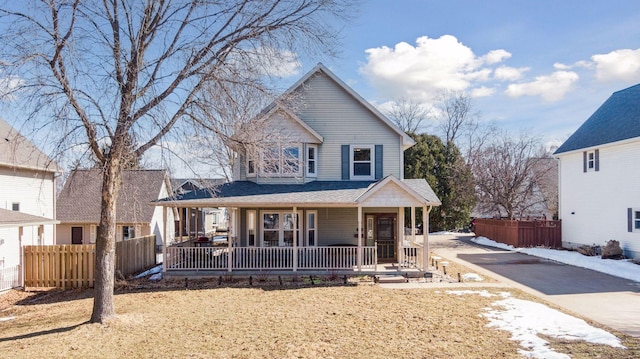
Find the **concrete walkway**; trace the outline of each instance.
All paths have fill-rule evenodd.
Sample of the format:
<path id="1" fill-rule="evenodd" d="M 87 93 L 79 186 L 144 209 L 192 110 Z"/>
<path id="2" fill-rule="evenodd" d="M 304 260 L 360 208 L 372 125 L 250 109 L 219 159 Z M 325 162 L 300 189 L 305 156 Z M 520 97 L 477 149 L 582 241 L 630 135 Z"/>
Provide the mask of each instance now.
<path id="1" fill-rule="evenodd" d="M 478 245 L 469 241 L 472 236 L 434 235 L 430 237 L 430 249 L 440 256 L 456 261 L 482 276 L 490 276 L 501 283 L 408 283 L 382 285 L 388 288 L 457 288 L 502 287 L 507 286 L 520 289 L 575 314 L 635 337 L 640 337 L 640 283 L 597 272 L 523 254 Z"/>

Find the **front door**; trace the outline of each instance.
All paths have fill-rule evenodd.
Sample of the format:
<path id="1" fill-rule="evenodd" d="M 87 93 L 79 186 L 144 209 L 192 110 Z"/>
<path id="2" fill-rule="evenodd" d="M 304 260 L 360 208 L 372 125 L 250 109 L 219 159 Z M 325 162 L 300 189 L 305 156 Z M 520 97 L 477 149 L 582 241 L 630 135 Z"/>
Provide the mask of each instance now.
<path id="1" fill-rule="evenodd" d="M 378 262 L 392 262 L 397 260 L 396 241 L 396 228 L 397 214 L 375 214 L 366 216 L 369 217 L 374 216 L 374 229 L 373 233 L 377 249 Z"/>
<path id="2" fill-rule="evenodd" d="M 71 227 L 71 236 L 72 244 L 82 244 L 83 242 L 83 228 L 81 227 Z"/>

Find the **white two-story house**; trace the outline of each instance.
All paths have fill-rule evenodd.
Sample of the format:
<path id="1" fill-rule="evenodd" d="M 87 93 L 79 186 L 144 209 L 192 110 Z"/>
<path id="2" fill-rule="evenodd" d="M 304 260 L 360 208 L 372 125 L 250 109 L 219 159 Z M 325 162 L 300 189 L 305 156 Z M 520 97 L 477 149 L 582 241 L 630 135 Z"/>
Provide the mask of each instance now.
<path id="1" fill-rule="evenodd" d="M 20 285 L 21 261 L 21 248 L 26 245 L 49 245 L 55 243 L 56 180 L 60 169 L 55 162 L 4 120 L 0 119 L 0 291 L 6 289 Z"/>
<path id="2" fill-rule="evenodd" d="M 605 245 L 608 240 L 618 240 L 626 256 L 640 259 L 640 188 L 632 181 L 640 176 L 640 167 L 638 163 L 640 156 L 640 84 L 629 88 L 616 92 L 589 117 L 554 153 L 559 159 L 559 214 L 562 221 L 562 240 L 564 246 L 573 247 L 584 245 Z"/>
<path id="3" fill-rule="evenodd" d="M 240 153 L 234 169 L 234 181 L 219 186 L 214 190 L 199 190 L 157 202 L 166 209 L 185 207 L 226 207 L 230 213 L 229 238 L 226 248 L 202 248 L 168 247 L 164 263 L 165 272 L 185 270 L 223 270 L 227 271 L 260 270 L 296 271 L 301 270 L 375 270 L 378 263 L 396 263 L 424 269 L 428 253 L 428 239 L 417 238 L 415 232 L 405 236 L 404 227 L 416 228 L 414 224 L 405 224 L 405 218 L 415 218 L 421 212 L 423 223 L 428 224 L 428 213 L 432 207 L 440 205 L 440 201 L 424 179 L 405 180 L 403 175 L 404 151 L 414 145 L 414 141 L 324 66 L 320 63 L 289 89 L 283 96 L 299 98 L 303 104 L 293 109 L 279 103 L 272 105 L 261 113 L 268 129 L 286 134 L 253 154 Z"/>

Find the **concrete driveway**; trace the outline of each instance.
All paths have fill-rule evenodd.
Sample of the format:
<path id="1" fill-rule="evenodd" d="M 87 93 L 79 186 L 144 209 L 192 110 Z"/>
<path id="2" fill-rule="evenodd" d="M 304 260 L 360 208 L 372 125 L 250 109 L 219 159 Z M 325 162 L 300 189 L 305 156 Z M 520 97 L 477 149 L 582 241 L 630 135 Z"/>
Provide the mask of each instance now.
<path id="1" fill-rule="evenodd" d="M 640 338 L 640 283 L 577 267 L 523 254 L 478 245 L 469 241 L 471 236 L 434 235 L 429 237 L 431 249 L 442 256 L 459 262 L 478 273 L 489 276 L 534 295 L 574 313 L 630 335 Z"/>

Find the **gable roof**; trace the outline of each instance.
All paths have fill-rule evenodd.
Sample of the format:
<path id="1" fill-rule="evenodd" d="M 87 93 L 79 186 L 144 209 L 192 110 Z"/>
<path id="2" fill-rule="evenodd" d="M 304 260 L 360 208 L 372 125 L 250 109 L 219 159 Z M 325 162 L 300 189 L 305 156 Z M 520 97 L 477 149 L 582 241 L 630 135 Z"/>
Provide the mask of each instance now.
<path id="1" fill-rule="evenodd" d="M 305 130 L 320 143 L 324 142 L 323 136 L 316 131 L 289 109 L 285 107 L 280 104 L 276 104 L 271 107 L 268 110 L 263 116 L 262 119 L 267 119 L 271 116 L 281 110 L 289 119 L 291 119 Z"/>
<path id="2" fill-rule="evenodd" d="M 116 204 L 116 223 L 151 223 L 155 207 L 150 203 L 160 198 L 162 186 L 168 183 L 166 170 L 125 170 L 123 174 L 122 186 Z M 89 170 L 74 170 L 67 179 L 62 190 L 57 199 L 57 219 L 62 222 L 81 223 L 99 223 L 100 217 L 102 175 L 101 171 L 96 169 Z"/>
<path id="3" fill-rule="evenodd" d="M 392 183 L 398 186 L 408 194 L 417 199 L 422 199 L 420 202 L 425 205 L 433 205 L 440 206 L 441 202 L 428 184 L 425 179 L 413 179 L 401 181 L 394 176 L 389 175 L 370 188 L 357 199 L 357 203 L 362 203 L 368 198 L 373 196 L 379 191 L 390 183 Z"/>
<path id="4" fill-rule="evenodd" d="M 640 137 L 640 84 L 615 92 L 554 152 L 558 154 L 591 147 L 620 141 L 638 137 Z"/>
<path id="5" fill-rule="evenodd" d="M 287 94 L 291 94 L 313 76 L 317 73 L 323 73 L 363 106 L 371 112 L 384 123 L 393 131 L 397 133 L 402 139 L 402 149 L 405 150 L 415 144 L 415 141 L 403 131 L 400 129 L 374 106 L 362 97 L 334 74 L 324 65 L 319 63 L 295 83 L 284 93 Z"/>
<path id="6" fill-rule="evenodd" d="M 27 214 L 22 212 L 9 210 L 0 208 L 0 228 L 12 227 L 31 226 L 36 226 L 50 224 L 57 224 L 61 222 L 53 219 Z"/>
<path id="7" fill-rule="evenodd" d="M 36 147 L 33 143 L 23 136 L 8 123 L 4 120 L 0 118 L 0 166 L 5 166 L 13 168 L 23 168 L 35 170 L 39 170 L 49 172 L 59 172 L 61 168 L 49 157 Z"/>
<path id="8" fill-rule="evenodd" d="M 440 202 L 424 179 L 401 181 L 391 175 L 377 182 L 371 181 L 314 181 L 302 184 L 259 184 L 249 181 L 237 181 L 230 183 L 226 183 L 214 189 L 202 189 L 171 197 L 162 199 L 156 202 L 158 205 L 171 206 L 230 206 L 248 207 L 299 206 L 356 207 L 364 194 L 371 191 L 379 185 L 383 186 L 390 181 L 397 183 L 410 194 L 422 203 L 429 205 L 439 205 Z"/>

